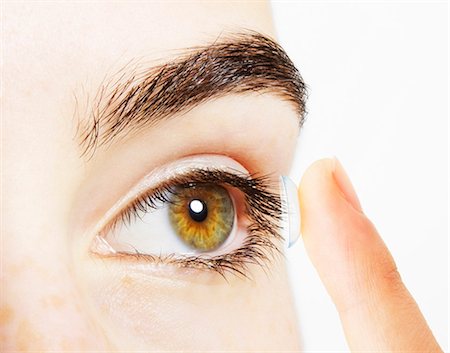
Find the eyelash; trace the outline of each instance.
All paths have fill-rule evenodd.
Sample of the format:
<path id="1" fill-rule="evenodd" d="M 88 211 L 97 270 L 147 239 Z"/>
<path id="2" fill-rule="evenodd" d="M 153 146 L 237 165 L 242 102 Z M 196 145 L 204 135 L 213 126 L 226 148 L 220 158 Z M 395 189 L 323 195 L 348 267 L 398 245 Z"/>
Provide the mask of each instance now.
<path id="1" fill-rule="evenodd" d="M 132 257 L 151 262 L 175 265 L 185 268 L 191 268 L 215 271 L 224 277 L 226 273 L 231 273 L 248 278 L 248 265 L 253 264 L 264 266 L 275 253 L 281 254 L 276 242 L 282 238 L 280 231 L 280 224 L 284 207 L 279 194 L 271 191 L 272 185 L 269 176 L 260 176 L 244 174 L 238 174 L 218 169 L 192 169 L 186 173 L 178 175 L 162 183 L 155 188 L 144 193 L 131 202 L 114 220 L 107 225 L 101 233 L 105 234 L 114 230 L 120 224 L 128 225 L 139 217 L 141 213 L 146 213 L 159 207 L 160 203 L 171 202 L 171 196 L 177 192 L 175 186 L 187 187 L 200 183 L 209 183 L 225 185 L 237 188 L 244 194 L 245 210 L 250 222 L 247 228 L 247 235 L 242 245 L 229 253 L 208 257 L 200 255 L 153 255 L 147 254 L 118 252 L 114 256 Z"/>

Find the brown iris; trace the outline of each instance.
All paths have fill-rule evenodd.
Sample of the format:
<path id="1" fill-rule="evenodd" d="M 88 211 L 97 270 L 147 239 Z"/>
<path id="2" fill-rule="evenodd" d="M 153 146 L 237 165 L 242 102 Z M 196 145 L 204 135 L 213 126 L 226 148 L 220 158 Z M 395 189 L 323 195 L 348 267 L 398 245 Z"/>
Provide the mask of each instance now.
<path id="1" fill-rule="evenodd" d="M 169 208 L 169 215 L 171 223 L 179 237 L 188 245 L 193 248 L 202 251 L 210 251 L 216 249 L 223 244 L 230 234 L 233 228 L 234 220 L 234 210 L 233 203 L 227 190 L 222 186 L 211 184 L 197 184 L 193 186 L 183 187 L 177 187 Z"/>

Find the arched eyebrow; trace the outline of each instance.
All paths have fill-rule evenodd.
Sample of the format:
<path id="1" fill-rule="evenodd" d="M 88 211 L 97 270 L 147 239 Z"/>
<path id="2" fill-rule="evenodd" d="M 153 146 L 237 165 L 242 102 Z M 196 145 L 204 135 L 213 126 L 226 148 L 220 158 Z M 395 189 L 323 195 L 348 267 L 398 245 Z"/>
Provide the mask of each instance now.
<path id="1" fill-rule="evenodd" d="M 299 119 L 299 127 L 303 124 L 305 113 L 306 87 L 299 72 L 281 46 L 269 37 L 256 32 L 245 32 L 228 36 L 209 45 L 187 49 L 184 54 L 169 62 L 144 70 L 132 70 L 122 69 L 119 77 L 107 79 L 91 103 L 87 118 L 79 118 L 77 136 L 81 149 L 81 155 L 90 158 L 98 147 L 110 144 L 117 139 L 174 116 L 177 113 L 184 113 L 205 102 L 229 94 L 236 94 L 256 92 L 261 93 L 271 93 L 292 104 Z"/>

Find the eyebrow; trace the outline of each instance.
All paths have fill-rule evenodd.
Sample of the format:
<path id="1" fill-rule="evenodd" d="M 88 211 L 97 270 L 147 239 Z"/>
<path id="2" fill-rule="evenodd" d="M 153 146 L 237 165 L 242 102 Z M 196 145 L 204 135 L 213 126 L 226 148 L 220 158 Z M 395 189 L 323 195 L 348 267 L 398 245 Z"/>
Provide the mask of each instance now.
<path id="1" fill-rule="evenodd" d="M 229 35 L 208 45 L 187 49 L 183 54 L 168 62 L 143 70 L 136 67 L 130 71 L 128 66 L 109 79 L 105 79 L 94 98 L 88 105 L 87 118 L 79 116 L 76 136 L 80 146 L 82 156 L 91 158 L 98 147 L 110 144 L 115 140 L 174 116 L 177 113 L 184 113 L 203 103 L 228 94 L 256 93 L 271 93 L 283 100 L 291 103 L 299 119 L 299 127 L 304 123 L 305 114 L 306 86 L 298 70 L 280 45 L 270 38 L 257 32 L 247 32 Z"/>

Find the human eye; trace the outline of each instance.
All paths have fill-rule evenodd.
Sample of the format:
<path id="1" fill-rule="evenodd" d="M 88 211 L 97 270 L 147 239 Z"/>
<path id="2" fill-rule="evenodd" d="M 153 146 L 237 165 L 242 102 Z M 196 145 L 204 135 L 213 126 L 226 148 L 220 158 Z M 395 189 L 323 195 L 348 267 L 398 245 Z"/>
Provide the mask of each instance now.
<path id="1" fill-rule="evenodd" d="M 275 254 L 280 253 L 280 244 L 283 238 L 282 231 L 283 205 L 277 180 L 269 175 L 259 175 L 251 174 L 237 162 L 228 157 L 212 155 L 185 158 L 157 169 L 150 173 L 119 202 L 100 225 L 91 248 L 92 252 L 99 256 L 144 261 L 160 265 L 169 265 L 200 270 L 213 270 L 224 276 L 227 272 L 248 276 L 248 265 L 253 264 L 265 265 Z"/>

